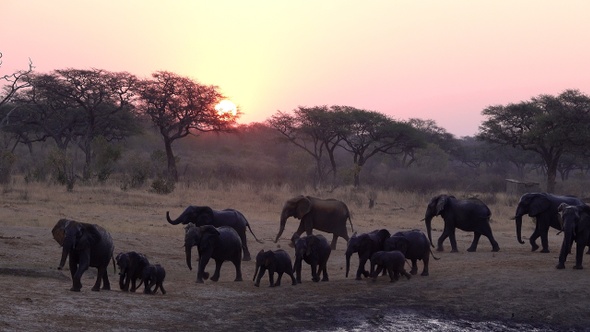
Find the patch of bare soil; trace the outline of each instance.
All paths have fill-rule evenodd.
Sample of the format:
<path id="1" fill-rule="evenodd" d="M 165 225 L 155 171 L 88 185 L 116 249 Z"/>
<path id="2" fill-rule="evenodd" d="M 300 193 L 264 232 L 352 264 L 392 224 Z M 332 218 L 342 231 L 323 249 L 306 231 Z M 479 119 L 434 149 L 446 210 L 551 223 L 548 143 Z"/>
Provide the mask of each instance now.
<path id="1" fill-rule="evenodd" d="M 112 232 L 117 252 L 134 250 L 146 254 L 152 263 L 160 263 L 167 269 L 167 276 L 164 285 L 168 294 L 145 295 L 140 292 L 126 293 L 118 290 L 118 276 L 109 268 L 112 290 L 96 292 L 90 290 L 95 278 L 95 269 L 91 269 L 83 276 L 83 290 L 79 293 L 69 291 L 71 284 L 69 271 L 57 271 L 61 250 L 51 236 L 51 228 L 60 216 L 51 217 L 51 226 L 0 226 L 0 286 L 2 293 L 0 304 L 0 330 L 7 331 L 63 330 L 188 331 L 194 330 L 283 331 L 352 329 L 361 322 L 388 315 L 391 309 L 411 309 L 427 316 L 480 321 L 503 321 L 509 324 L 524 323 L 547 328 L 577 330 L 590 329 L 590 270 L 572 270 L 572 257 L 568 257 L 566 270 L 555 270 L 561 238 L 551 231 L 550 246 L 552 252 L 548 254 L 530 252 L 530 246 L 517 244 L 512 223 L 506 220 L 492 225 L 502 251 L 493 253 L 487 239 L 481 238 L 477 252 L 471 253 L 465 251 L 472 239 L 472 234 L 457 231 L 460 253 L 435 253 L 441 260 L 431 260 L 429 277 L 415 276 L 411 279 L 390 283 L 388 277 L 380 277 L 376 282 L 345 277 L 345 242 L 339 238 L 338 248 L 331 254 L 328 271 L 330 282 L 312 283 L 309 266 L 304 266 L 302 285 L 291 286 L 288 276 L 280 287 L 269 288 L 266 275 L 259 288 L 253 286 L 254 261 L 243 262 L 244 282 L 234 282 L 234 268 L 228 261 L 222 266 L 220 282 L 195 283 L 196 271 L 188 271 L 182 246 L 183 227 L 167 225 L 163 214 L 153 213 L 139 232 L 130 231 Z M 253 230 L 265 243 L 258 244 L 248 235 L 250 250 L 254 257 L 260 249 L 274 249 L 280 246 L 292 253 L 286 238 L 275 244 L 272 240 L 278 229 L 278 221 L 250 220 Z M 357 218 L 355 228 L 362 232 L 384 227 L 394 231 L 421 226 L 418 217 L 401 215 L 395 221 L 385 225 L 366 225 Z M 285 233 L 291 235 L 296 226 L 296 220 L 291 220 Z M 354 275 L 358 261 L 354 256 L 350 273 Z M 586 264 L 590 268 L 590 256 L 585 256 Z M 103 223 L 108 230 L 115 228 Z M 438 238 L 440 229 L 433 233 Z M 212 273 L 213 263 L 207 268 Z"/>

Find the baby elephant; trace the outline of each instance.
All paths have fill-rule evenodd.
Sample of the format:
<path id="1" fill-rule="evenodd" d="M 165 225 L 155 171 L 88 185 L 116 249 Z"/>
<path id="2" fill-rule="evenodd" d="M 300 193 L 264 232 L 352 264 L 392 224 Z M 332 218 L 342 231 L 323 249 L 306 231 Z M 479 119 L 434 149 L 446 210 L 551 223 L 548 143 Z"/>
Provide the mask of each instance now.
<path id="1" fill-rule="evenodd" d="M 397 281 L 400 274 L 404 275 L 408 280 L 411 278 L 411 275 L 405 271 L 404 266 L 406 262 L 406 257 L 399 251 L 395 250 L 393 251 L 380 251 L 376 252 L 372 255 L 370 259 L 371 263 L 371 275 L 374 281 L 383 269 L 386 269 L 389 275 L 391 282 Z"/>
<path id="2" fill-rule="evenodd" d="M 295 239 L 295 258 L 294 269 L 296 273 L 296 279 L 298 283 L 301 283 L 301 277 L 302 261 L 304 261 L 311 266 L 312 281 L 316 282 L 320 281 L 320 274 L 322 274 L 322 281 L 328 281 L 327 264 L 331 251 L 331 247 L 326 238 L 320 234 L 316 235 L 312 234 L 301 238 L 297 237 Z"/>
<path id="3" fill-rule="evenodd" d="M 142 275 L 142 280 L 145 286 L 144 291 L 145 294 L 156 294 L 158 288 L 161 290 L 162 294 L 166 294 L 163 284 L 166 274 L 165 269 L 161 265 L 157 264 L 154 265 L 150 264 L 144 268 Z M 151 289 L 155 284 L 155 288 L 153 290 Z"/>
<path id="4" fill-rule="evenodd" d="M 262 250 L 257 254 L 256 261 L 256 267 L 254 277 L 256 287 L 259 287 L 262 278 L 267 268 L 269 272 L 270 287 L 280 286 L 280 284 L 283 273 L 285 273 L 291 277 L 292 285 L 296 285 L 297 283 L 293 271 L 291 258 L 287 252 L 281 249 L 274 251 L 270 250 L 266 251 Z M 278 275 L 276 283 L 274 281 L 274 275 L 275 271 Z M 259 278 L 256 278 L 257 274 Z"/>
<path id="5" fill-rule="evenodd" d="M 149 261 L 143 254 L 132 251 L 124 253 L 119 253 L 116 257 L 116 262 L 120 271 L 119 273 L 120 277 L 119 283 L 121 291 L 128 291 L 135 292 L 135 290 L 141 286 L 141 282 L 136 286 L 136 280 L 142 280 L 142 274 L 145 267 L 149 265 Z M 129 287 L 131 282 L 131 290 Z"/>

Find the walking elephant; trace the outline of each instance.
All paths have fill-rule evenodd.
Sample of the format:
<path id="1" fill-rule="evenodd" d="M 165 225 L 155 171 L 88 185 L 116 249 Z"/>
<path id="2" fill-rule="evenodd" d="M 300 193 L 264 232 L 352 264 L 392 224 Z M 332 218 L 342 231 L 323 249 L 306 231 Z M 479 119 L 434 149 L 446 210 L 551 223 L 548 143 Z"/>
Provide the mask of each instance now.
<path id="1" fill-rule="evenodd" d="M 99 291 L 102 282 L 102 289 L 106 290 L 110 290 L 110 284 L 107 271 L 108 266 L 113 257 L 114 246 L 111 236 L 105 229 L 97 225 L 62 219 L 56 225 L 67 226 L 64 227 L 62 255 L 58 269 L 62 270 L 66 259 L 69 255 L 69 267 L 73 284 L 70 290 L 78 292 L 82 289 L 81 278 L 84 272 L 90 267 L 96 267 L 98 270 L 96 282 L 92 288 L 93 291 Z"/>
<path id="2" fill-rule="evenodd" d="M 157 290 L 160 289 L 162 294 L 166 294 L 163 284 L 166 274 L 165 269 L 159 264 L 149 264 L 143 269 L 142 274 L 142 280 L 144 284 L 144 294 L 156 294 Z M 156 287 L 152 290 L 153 285 Z"/>
<path id="3" fill-rule="evenodd" d="M 192 223 L 198 226 L 211 225 L 215 227 L 228 226 L 234 228 L 241 239 L 244 257 L 243 258 L 244 261 L 251 261 L 251 255 L 247 246 L 246 231 L 247 227 L 257 242 L 261 243 L 263 242 L 257 239 L 244 215 L 240 212 L 234 209 L 214 210 L 207 206 L 188 206 L 179 217 L 174 220 L 171 219 L 167 210 L 166 215 L 167 221 L 171 224 L 185 224 Z"/>
<path id="4" fill-rule="evenodd" d="M 410 230 L 408 231 L 403 231 L 395 233 L 385 241 L 383 251 L 391 251 L 395 250 L 399 251 L 404 255 L 406 259 L 410 259 L 412 263 L 412 267 L 410 273 L 413 275 L 417 274 L 417 260 L 422 260 L 423 264 L 423 270 L 421 274 L 423 276 L 429 276 L 429 262 L 430 254 L 436 260 L 440 259 L 434 256 L 431 250 L 429 241 L 425 234 L 419 230 Z"/>
<path id="5" fill-rule="evenodd" d="M 585 247 L 590 245 L 590 206 L 586 205 L 587 204 L 573 206 L 562 202 L 558 208 L 563 224 L 563 231 L 564 235 L 558 262 L 556 269 L 564 269 L 567 256 L 570 252 L 574 241 L 576 242 L 576 255 L 574 269 L 583 269 L 582 262 Z"/>
<path id="6" fill-rule="evenodd" d="M 119 254 L 116 257 L 116 262 L 119 269 L 120 278 L 119 283 L 121 291 L 128 291 L 135 292 L 135 290 L 141 286 L 142 279 L 142 275 L 144 268 L 150 265 L 149 261 L 143 254 L 133 251 Z M 136 280 L 140 280 L 140 284 L 136 285 Z M 131 290 L 129 288 L 131 282 Z"/>
<path id="7" fill-rule="evenodd" d="M 373 253 L 370 259 L 371 263 L 371 276 L 374 282 L 375 281 L 380 272 L 384 269 L 388 272 L 390 278 L 390 282 L 394 282 L 398 280 L 400 274 L 404 276 L 409 280 L 412 276 L 406 272 L 404 266 L 406 262 L 405 256 L 399 251 L 395 250 L 396 251 L 380 251 Z"/>
<path id="8" fill-rule="evenodd" d="M 355 252 L 358 253 L 359 263 L 355 280 L 362 280 L 361 275 L 365 277 L 369 277 L 369 273 L 365 268 L 366 263 L 374 252 L 380 251 L 384 250 L 384 243 L 391 235 L 389 231 L 385 229 L 379 229 L 368 233 L 364 233 L 359 235 L 353 234 L 349 240 L 345 254 L 346 258 L 346 277 L 348 277 L 350 266 L 350 258 Z"/>
<path id="9" fill-rule="evenodd" d="M 565 203 L 569 205 L 583 205 L 584 203 L 576 197 L 572 196 L 560 196 L 547 193 L 527 193 L 522 195 L 517 206 L 515 214 L 516 229 L 517 239 L 519 243 L 524 244 L 521 238 L 522 217 L 526 214 L 535 219 L 535 228 L 529 239 L 532 249 L 532 251 L 536 251 L 539 247 L 536 243 L 536 239 L 541 237 L 542 253 L 549 253 L 548 238 L 548 232 L 550 227 L 560 230 L 562 229 L 558 214 L 558 208 L 561 203 Z"/>
<path id="10" fill-rule="evenodd" d="M 197 246 L 200 259 L 199 260 L 197 275 L 197 283 L 202 283 L 209 277 L 209 273 L 205 272 L 205 268 L 211 258 L 214 260 L 216 265 L 214 274 L 211 278 L 212 281 L 219 281 L 221 264 L 225 261 L 230 261 L 234 264 L 236 272 L 235 281 L 242 281 L 241 265 L 242 249 L 242 244 L 238 233 L 231 227 L 227 226 L 215 227 L 210 225 L 200 226 L 196 226 L 189 224 L 186 228 L 185 240 L 184 247 L 185 245 L 186 263 L 190 270 L 192 270 L 191 257 L 191 251 L 193 246 Z"/>
<path id="11" fill-rule="evenodd" d="M 333 199 L 322 199 L 309 196 L 304 196 L 300 195 L 286 201 L 281 212 L 280 223 L 280 229 L 274 242 L 277 243 L 285 228 L 286 221 L 290 216 L 301 220 L 298 228 L 291 240 L 294 245 L 294 238 L 301 236 L 305 231 L 306 235 L 311 235 L 313 229 L 333 234 L 331 245 L 332 250 L 336 249 L 337 238 L 342 237 L 348 242 L 349 238 L 346 223 L 348 219 L 350 222 L 351 230 L 354 232 L 349 210 L 345 203 L 341 201 Z"/>
<path id="12" fill-rule="evenodd" d="M 319 234 L 317 235 L 312 235 L 301 237 L 302 238 L 296 237 L 295 242 L 295 258 L 294 269 L 296 273 L 296 279 L 298 283 L 301 283 L 301 277 L 302 261 L 304 261 L 311 266 L 312 281 L 316 282 L 320 281 L 319 275 L 322 274 L 322 278 L 321 281 L 328 281 L 329 279 L 327 271 L 327 263 L 332 249 L 325 237 Z"/>
<path id="13" fill-rule="evenodd" d="M 296 285 L 297 282 L 294 276 L 292 261 L 288 253 L 281 249 L 273 251 L 269 250 L 266 251 L 262 250 L 257 254 L 256 261 L 256 266 L 253 281 L 255 281 L 255 286 L 259 287 L 261 279 L 264 275 L 266 270 L 268 270 L 269 274 L 270 287 L 280 286 L 281 280 L 284 273 L 290 276 L 292 281 L 292 285 Z M 274 273 L 277 273 L 278 277 L 275 284 L 274 277 Z"/>
<path id="14" fill-rule="evenodd" d="M 425 215 L 425 222 L 430 243 L 433 248 L 431 233 L 431 221 L 434 216 L 440 215 L 444 221 L 444 229 L 438 241 L 437 251 L 444 251 L 443 246 L 443 242 L 448 236 L 451 242 L 452 252 L 458 252 L 455 235 L 455 228 L 465 231 L 474 232 L 474 239 L 467 251 L 472 252 L 476 251 L 479 239 L 481 235 L 487 236 L 492 246 L 492 251 L 496 252 L 500 250 L 499 246 L 493 236 L 490 224 L 491 211 L 481 200 L 473 198 L 469 199 L 457 199 L 453 196 L 447 195 L 439 195 L 432 198 L 427 207 Z"/>

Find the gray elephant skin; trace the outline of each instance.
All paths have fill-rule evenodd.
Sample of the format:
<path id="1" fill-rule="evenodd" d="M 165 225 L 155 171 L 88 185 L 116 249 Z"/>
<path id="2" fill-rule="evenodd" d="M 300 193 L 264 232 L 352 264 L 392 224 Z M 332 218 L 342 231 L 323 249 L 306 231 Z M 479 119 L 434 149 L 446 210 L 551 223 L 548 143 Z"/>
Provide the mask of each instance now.
<path id="1" fill-rule="evenodd" d="M 570 251 L 575 240 L 576 243 L 576 252 L 574 269 L 583 269 L 582 263 L 585 247 L 590 245 L 590 206 L 586 205 L 587 204 L 573 206 L 562 203 L 558 208 L 563 224 L 563 239 L 558 263 L 556 267 L 558 269 L 564 269 L 567 256 L 570 252 Z"/>
<path id="2" fill-rule="evenodd" d="M 144 284 L 144 294 L 156 294 L 159 288 L 165 296 L 166 292 L 163 286 L 164 281 L 166 276 L 166 272 L 164 268 L 159 264 L 149 264 L 143 269 L 142 274 L 142 280 Z M 152 291 L 152 289 L 155 285 L 155 287 Z"/>
<path id="3" fill-rule="evenodd" d="M 378 229 L 371 232 L 357 235 L 356 233 L 352 235 L 348 242 L 345 254 L 346 260 L 346 271 L 345 276 L 348 277 L 350 266 L 350 261 L 351 257 L 354 253 L 358 253 L 359 263 L 355 280 L 362 280 L 361 275 L 365 277 L 369 277 L 369 272 L 365 268 L 366 263 L 374 252 L 380 251 L 384 250 L 384 243 L 391 235 L 389 231 L 385 229 Z"/>
<path id="4" fill-rule="evenodd" d="M 390 282 L 394 282 L 398 280 L 400 274 L 404 276 L 409 280 L 411 277 L 411 275 L 405 271 L 404 264 L 406 263 L 406 259 L 404 255 L 399 251 L 380 251 L 373 253 L 370 259 L 371 265 L 371 276 L 374 282 L 384 268 L 388 273 L 390 278 Z"/>
<path id="5" fill-rule="evenodd" d="M 283 274 L 286 274 L 291 277 L 292 285 L 296 285 L 297 282 L 294 276 L 292 261 L 288 253 L 281 249 L 273 251 L 268 249 L 267 251 L 261 250 L 256 257 L 256 266 L 253 281 L 255 281 L 255 286 L 259 287 L 262 278 L 268 269 L 269 277 L 270 287 L 280 286 Z M 277 279 L 275 283 L 274 276 L 277 272 Z"/>
<path id="6" fill-rule="evenodd" d="M 385 241 L 384 246 L 384 251 L 392 251 L 396 250 L 401 252 L 405 257 L 407 259 L 411 260 L 412 266 L 410 273 L 413 275 L 417 274 L 418 267 L 417 266 L 417 261 L 422 259 L 423 265 L 423 270 L 421 274 L 423 276 L 429 276 L 429 259 L 431 255 L 435 260 L 439 259 L 432 253 L 429 240 L 423 232 L 419 230 L 410 230 L 408 231 L 403 231 L 397 232 Z"/>
<path id="7" fill-rule="evenodd" d="M 280 223 L 280 228 L 274 243 L 277 243 L 284 230 L 288 218 L 293 217 L 301 221 L 294 235 L 298 237 L 305 232 L 307 236 L 312 234 L 313 229 L 333 234 L 333 238 L 331 244 L 331 249 L 336 249 L 337 238 L 341 237 L 347 241 L 349 240 L 348 232 L 346 222 L 350 221 L 351 230 L 354 232 L 349 210 L 344 202 L 334 199 L 322 199 L 314 197 L 301 195 L 286 201 L 281 212 Z M 294 238 L 291 238 L 292 244 L 294 244 Z"/>
<path id="8" fill-rule="evenodd" d="M 216 227 L 210 225 L 200 226 L 196 226 L 190 224 L 186 227 L 185 240 L 185 250 L 187 267 L 192 271 L 191 256 L 192 247 L 196 245 L 199 255 L 199 259 L 197 275 L 197 283 L 202 283 L 209 277 L 209 273 L 204 271 L 210 259 L 215 260 L 215 271 L 211 279 L 213 281 L 218 281 L 222 264 L 226 261 L 232 262 L 235 267 L 236 273 L 235 281 L 242 281 L 241 265 L 242 251 L 242 245 L 240 237 L 236 231 L 231 227 L 226 226 Z"/>
<path id="9" fill-rule="evenodd" d="M 102 289 L 106 290 L 110 290 L 110 283 L 108 277 L 107 269 L 110 262 L 113 258 L 114 247 L 111 235 L 103 228 L 99 225 L 91 224 L 65 219 L 60 219 L 52 231 L 57 242 L 59 243 L 58 239 L 63 239 L 62 246 L 62 257 L 58 269 L 62 270 L 66 259 L 69 255 L 69 267 L 73 284 L 70 290 L 78 292 L 82 289 L 81 278 L 84 272 L 90 267 L 96 267 L 98 270 L 96 282 L 92 288 L 93 291 L 100 291 L 102 281 Z M 63 237 L 60 236 L 61 232 L 60 229 L 63 229 Z"/>
<path id="10" fill-rule="evenodd" d="M 150 264 L 145 255 L 133 251 L 120 253 L 116 257 L 116 263 L 119 268 L 119 274 L 120 278 L 119 283 L 120 289 L 125 292 L 129 291 L 133 292 L 141 286 L 143 269 Z M 137 280 L 140 280 L 140 284 L 136 284 Z M 131 289 L 129 287 L 131 283 Z"/>
<path id="11" fill-rule="evenodd" d="M 320 234 L 316 235 L 312 234 L 304 237 L 297 237 L 295 240 L 295 258 L 294 269 L 296 273 L 296 277 L 297 283 L 301 283 L 301 278 L 302 262 L 304 261 L 311 266 L 312 281 L 316 282 L 320 281 L 320 273 L 322 277 L 321 281 L 328 281 L 327 264 L 331 251 L 332 250 L 326 238 Z"/>
<path id="12" fill-rule="evenodd" d="M 179 217 L 173 220 L 171 219 L 168 210 L 166 213 L 166 217 L 168 222 L 175 225 L 192 223 L 197 226 L 211 225 L 215 227 L 227 226 L 234 228 L 239 235 L 242 243 L 244 256 L 242 260 L 247 261 L 251 260 L 251 255 L 247 246 L 246 229 L 248 229 L 258 243 L 262 243 L 263 242 L 257 239 L 244 215 L 240 212 L 234 209 L 214 210 L 207 206 L 188 206 Z"/>
<path id="13" fill-rule="evenodd" d="M 480 236 L 483 235 L 488 238 L 492 246 L 492 251 L 496 252 L 500 250 L 499 246 L 493 236 L 490 224 L 491 212 L 487 205 L 480 200 L 475 198 L 465 199 L 457 199 L 453 196 L 447 195 L 439 195 L 432 198 L 427 207 L 425 215 L 425 222 L 430 243 L 433 248 L 431 232 L 431 222 L 434 217 L 440 215 L 444 221 L 444 230 L 438 240 L 437 251 L 444 251 L 443 246 L 443 241 L 449 236 L 452 252 L 458 252 L 455 234 L 456 229 L 474 233 L 473 241 L 467 251 L 472 252 L 476 251 Z"/>
<path id="14" fill-rule="evenodd" d="M 583 205 L 584 203 L 576 197 L 572 196 L 562 196 L 545 193 L 525 193 L 520 199 L 515 212 L 516 231 L 518 243 L 525 244 L 521 237 L 522 217 L 528 214 L 528 216 L 535 219 L 535 229 L 529 239 L 533 251 L 536 251 L 539 247 L 536 242 L 537 238 L 541 237 L 542 253 L 549 253 L 548 236 L 549 227 L 551 227 L 557 230 L 561 230 L 561 225 L 558 214 L 558 208 L 560 204 L 565 203 L 569 205 Z"/>

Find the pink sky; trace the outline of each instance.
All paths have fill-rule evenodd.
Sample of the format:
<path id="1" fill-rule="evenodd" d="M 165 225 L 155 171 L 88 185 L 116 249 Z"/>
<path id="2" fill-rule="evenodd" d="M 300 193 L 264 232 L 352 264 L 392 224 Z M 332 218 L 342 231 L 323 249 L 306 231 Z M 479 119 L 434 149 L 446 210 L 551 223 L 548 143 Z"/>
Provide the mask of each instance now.
<path id="1" fill-rule="evenodd" d="M 241 123 L 263 122 L 278 110 L 289 112 L 299 106 L 344 105 L 381 112 L 399 120 L 411 118 L 433 119 L 440 126 L 459 137 L 476 134 L 482 120 L 481 111 L 487 106 L 522 101 L 541 94 L 558 94 L 566 89 L 578 89 L 590 95 L 590 1 L 506 1 L 440 0 L 424 1 L 348 0 L 294 1 L 270 0 L 161 1 L 149 0 L 122 1 L 6 0 L 0 3 L 0 51 L 4 55 L 0 75 L 27 67 L 29 57 L 40 72 L 66 68 L 100 68 L 112 71 L 127 71 L 145 78 L 155 71 L 165 70 L 188 76 L 202 83 L 217 85 L 242 111 Z"/>

